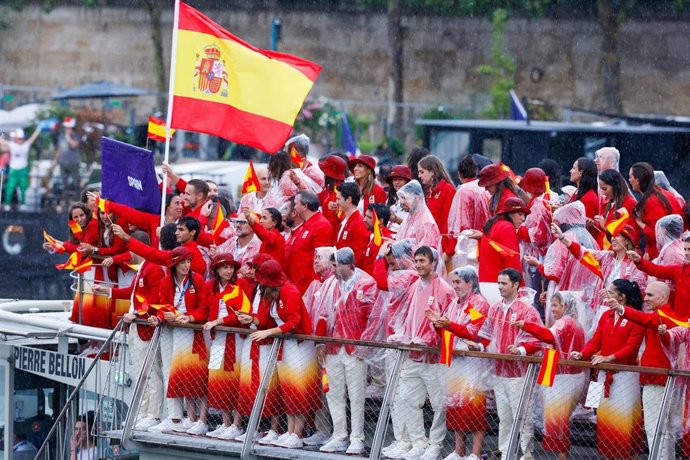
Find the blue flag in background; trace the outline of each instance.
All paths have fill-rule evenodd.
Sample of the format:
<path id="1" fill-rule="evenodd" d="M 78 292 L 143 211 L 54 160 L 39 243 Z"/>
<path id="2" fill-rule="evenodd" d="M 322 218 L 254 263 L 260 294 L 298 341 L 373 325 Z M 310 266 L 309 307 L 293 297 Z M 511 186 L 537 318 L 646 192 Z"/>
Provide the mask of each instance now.
<path id="1" fill-rule="evenodd" d="M 153 153 L 148 150 L 105 137 L 102 137 L 102 195 L 108 199 L 134 208 L 138 208 L 156 214 L 160 213 L 161 201 L 161 193 L 158 186 L 158 182 L 154 167 Z"/>
<path id="2" fill-rule="evenodd" d="M 350 128 L 346 113 L 343 107 L 341 110 L 342 128 L 342 146 L 344 153 L 345 153 L 352 158 L 359 156 L 361 152 L 357 146 L 354 136 Z"/>
<path id="3" fill-rule="evenodd" d="M 522 104 L 519 99 L 516 93 L 511 89 L 509 93 L 511 102 L 510 115 L 510 120 L 515 120 L 526 121 L 528 117 L 527 112 Z"/>

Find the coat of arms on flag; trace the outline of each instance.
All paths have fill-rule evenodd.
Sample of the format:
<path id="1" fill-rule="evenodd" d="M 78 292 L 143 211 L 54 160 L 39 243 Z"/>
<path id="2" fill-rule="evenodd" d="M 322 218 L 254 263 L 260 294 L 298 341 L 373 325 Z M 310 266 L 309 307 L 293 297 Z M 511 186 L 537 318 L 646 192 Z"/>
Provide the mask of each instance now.
<path id="1" fill-rule="evenodd" d="M 200 55 L 196 53 L 196 64 L 194 70 L 195 89 L 208 94 L 213 94 L 218 93 L 222 85 L 223 89 L 220 95 L 226 97 L 228 96 L 228 74 L 225 68 L 225 61 L 221 61 L 221 51 L 218 46 L 211 44 L 204 47 L 204 55 L 199 62 Z"/>

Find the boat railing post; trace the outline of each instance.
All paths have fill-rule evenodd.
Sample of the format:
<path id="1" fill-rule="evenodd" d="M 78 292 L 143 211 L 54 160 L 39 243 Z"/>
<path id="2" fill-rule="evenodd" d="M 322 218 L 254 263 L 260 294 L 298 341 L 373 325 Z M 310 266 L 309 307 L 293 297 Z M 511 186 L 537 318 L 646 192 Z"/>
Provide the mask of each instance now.
<path id="1" fill-rule="evenodd" d="M 510 434 L 508 449 L 506 455 L 506 460 L 516 460 L 518 457 L 518 444 L 520 435 L 524 421 L 528 412 L 531 408 L 529 404 L 534 386 L 536 381 L 536 363 L 529 363 L 524 379 L 519 401 Z"/>
<path id="2" fill-rule="evenodd" d="M 675 376 L 669 375 L 666 382 L 662 399 L 660 402 L 661 407 L 659 412 L 659 416 L 656 422 L 654 435 L 651 446 L 649 448 L 649 459 L 661 458 L 660 454 L 664 440 L 665 429 L 667 425 L 671 406 L 673 402 Z"/>
<path id="3" fill-rule="evenodd" d="M 394 350 L 394 360 L 390 375 L 382 401 L 379 416 L 371 445 L 370 455 L 369 459 L 376 459 L 380 458 L 381 449 L 385 436 L 386 430 L 398 383 L 403 361 L 408 352 L 401 350 Z"/>

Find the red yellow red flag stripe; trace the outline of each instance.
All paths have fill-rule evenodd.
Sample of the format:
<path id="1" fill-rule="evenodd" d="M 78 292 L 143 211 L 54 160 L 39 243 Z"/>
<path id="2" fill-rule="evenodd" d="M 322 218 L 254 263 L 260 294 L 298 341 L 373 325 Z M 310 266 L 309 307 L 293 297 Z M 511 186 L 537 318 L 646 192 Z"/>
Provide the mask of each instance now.
<path id="1" fill-rule="evenodd" d="M 620 216 L 616 219 L 606 224 L 606 230 L 612 235 L 616 234 L 616 230 L 628 220 L 630 216 L 628 210 L 625 208 L 621 208 L 615 212 Z"/>
<path id="2" fill-rule="evenodd" d="M 450 367 L 453 355 L 453 348 L 455 336 L 449 330 L 443 329 L 441 333 L 441 352 L 440 363 Z"/>
<path id="3" fill-rule="evenodd" d="M 660 309 L 658 309 L 657 312 L 660 317 L 667 319 L 678 326 L 684 327 L 686 328 L 690 328 L 690 322 L 688 321 L 683 321 L 673 317 L 665 313 Z"/>
<path id="4" fill-rule="evenodd" d="M 44 230 L 43 231 L 43 236 L 46 242 L 48 242 L 53 249 L 58 253 L 60 253 L 64 252 L 64 245 L 50 235 Z"/>
<path id="5" fill-rule="evenodd" d="M 580 258 L 580 263 L 590 270 L 593 273 L 603 280 L 603 275 L 599 261 L 597 260 L 591 252 L 585 251 L 581 259 Z"/>
<path id="6" fill-rule="evenodd" d="M 83 232 L 83 230 L 81 226 L 77 221 L 73 220 L 69 220 L 68 225 L 71 231 L 75 237 L 76 238 L 80 240 L 82 236 Z"/>
<path id="7" fill-rule="evenodd" d="M 148 130 L 147 137 L 153 140 L 162 142 L 166 142 L 166 134 L 165 121 L 161 119 L 151 116 L 149 116 L 148 121 Z M 170 129 L 169 134 L 171 138 L 175 131 L 174 129 Z"/>
<path id="8" fill-rule="evenodd" d="M 291 55 L 257 48 L 236 37 L 190 6 L 180 2 L 176 46 L 171 127 L 217 135 L 241 144 L 249 145 L 271 153 L 278 151 L 284 144 L 292 130 L 292 126 L 305 98 L 311 89 L 321 70 L 319 65 Z"/>
<path id="9" fill-rule="evenodd" d="M 241 193 L 243 194 L 260 191 L 260 183 L 259 181 L 253 165 L 253 162 L 250 160 L 249 164 L 244 180 Z"/>
<path id="10" fill-rule="evenodd" d="M 382 234 L 378 217 L 375 210 L 372 209 L 373 229 L 373 241 L 375 245 L 380 247 L 382 244 Z"/>
<path id="11" fill-rule="evenodd" d="M 537 382 L 540 385 L 551 387 L 553 386 L 554 381 L 557 371 L 557 367 L 559 359 L 559 354 L 557 350 L 553 349 L 545 349 L 540 372 Z"/>
<path id="12" fill-rule="evenodd" d="M 519 252 L 514 251 L 506 246 L 496 242 L 485 235 L 481 237 L 484 238 L 491 247 L 498 252 L 502 254 L 505 254 L 509 256 L 520 256 Z"/>

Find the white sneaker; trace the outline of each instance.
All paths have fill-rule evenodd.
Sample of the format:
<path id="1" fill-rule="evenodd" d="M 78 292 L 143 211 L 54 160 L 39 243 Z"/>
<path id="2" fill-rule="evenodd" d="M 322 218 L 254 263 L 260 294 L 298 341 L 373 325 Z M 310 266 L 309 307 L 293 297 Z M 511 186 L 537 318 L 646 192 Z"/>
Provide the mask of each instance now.
<path id="1" fill-rule="evenodd" d="M 244 434 L 244 430 L 240 428 L 233 424 L 226 428 L 225 431 L 218 436 L 218 439 L 225 440 L 234 440 L 238 437 Z"/>
<path id="2" fill-rule="evenodd" d="M 328 442 L 331 436 L 329 434 L 322 432 L 318 431 L 308 437 L 302 439 L 303 443 L 308 446 L 320 446 Z"/>
<path id="3" fill-rule="evenodd" d="M 349 446 L 346 451 L 347 456 L 348 455 L 361 455 L 363 454 L 365 449 L 363 441 L 356 439 L 358 440 L 352 440 L 349 445 Z"/>
<path id="4" fill-rule="evenodd" d="M 275 431 L 271 430 L 269 430 L 264 436 L 260 438 L 257 442 L 262 445 L 269 445 L 271 444 L 279 438 L 279 436 Z"/>
<path id="5" fill-rule="evenodd" d="M 245 433 L 238 436 L 234 438 L 234 441 L 241 442 L 245 442 L 247 435 L 246 431 Z M 253 438 L 253 439 L 256 443 L 256 440 L 261 439 L 262 435 L 262 433 L 260 432 L 256 432 Z"/>
<path id="6" fill-rule="evenodd" d="M 398 459 L 402 459 L 407 453 L 411 451 L 412 447 L 410 443 L 403 442 L 399 442 L 397 446 L 387 451 L 384 455 L 389 458 Z"/>
<path id="7" fill-rule="evenodd" d="M 135 424 L 133 429 L 136 430 L 145 431 L 149 428 L 159 424 L 160 420 L 148 417 L 145 417 L 141 419 Z"/>
<path id="8" fill-rule="evenodd" d="M 440 447 L 433 446 L 429 446 L 424 453 L 420 458 L 420 460 L 440 460 L 441 458 L 441 451 Z"/>
<path id="9" fill-rule="evenodd" d="M 283 445 L 290 437 L 291 433 L 287 432 L 285 432 L 272 442 L 271 445 L 280 447 L 284 447 Z"/>
<path id="10" fill-rule="evenodd" d="M 148 428 L 148 432 L 156 432 L 160 433 L 174 430 L 176 427 L 180 427 L 183 425 L 179 422 L 174 422 L 169 417 L 158 424 Z"/>
<path id="11" fill-rule="evenodd" d="M 443 459 L 444 460 L 465 460 L 471 457 L 464 457 L 459 455 L 454 451 Z"/>
<path id="12" fill-rule="evenodd" d="M 182 419 L 182 420 L 179 424 L 172 429 L 172 431 L 182 433 L 184 433 L 191 428 L 194 423 L 188 418 L 186 417 Z"/>
<path id="13" fill-rule="evenodd" d="M 214 438 L 216 438 L 222 433 L 229 427 L 223 424 L 219 424 L 215 430 L 207 432 L 206 436 Z"/>
<path id="14" fill-rule="evenodd" d="M 401 457 L 405 460 L 420 460 L 422 456 L 425 452 L 427 450 L 425 445 L 415 445 L 415 446 Z"/>
<path id="15" fill-rule="evenodd" d="M 187 434 L 194 435 L 205 435 L 208 431 L 208 425 L 200 420 L 196 421 L 198 422 L 193 423 L 193 424 L 186 432 Z"/>
<path id="16" fill-rule="evenodd" d="M 482 460 L 479 457 L 472 453 L 471 454 L 465 457 L 464 456 L 464 460 Z"/>
<path id="17" fill-rule="evenodd" d="M 345 439 L 341 439 L 332 438 L 322 446 L 318 449 L 322 452 L 328 453 L 343 452 L 347 450 L 349 442 Z"/>
<path id="18" fill-rule="evenodd" d="M 412 447 L 410 443 L 405 442 L 401 441 L 394 441 L 394 442 L 389 445 L 390 446 L 385 447 L 381 450 L 381 454 L 385 456 L 389 456 L 387 454 L 392 451 L 394 451 L 402 449 L 406 449 L 405 453 L 406 452 L 409 451 Z"/>
<path id="19" fill-rule="evenodd" d="M 289 449 L 300 449 L 304 447 L 302 440 L 299 436 L 294 433 L 290 433 L 284 442 L 281 443 L 281 447 Z"/>

